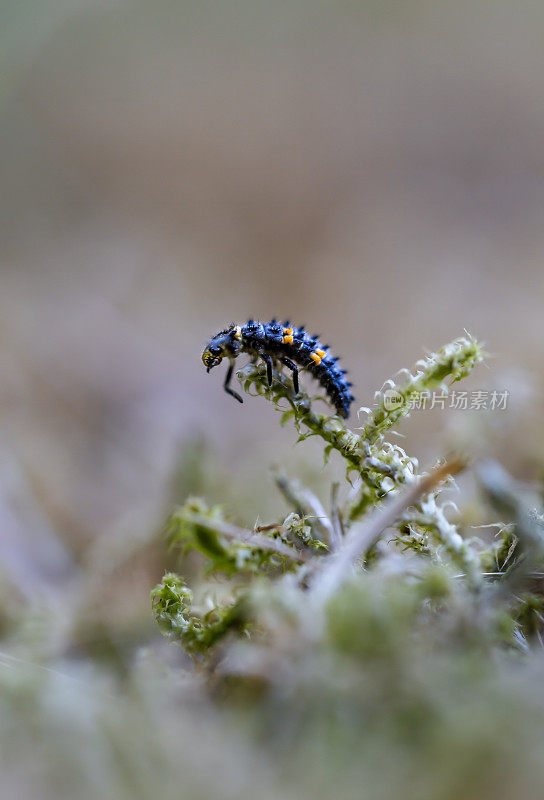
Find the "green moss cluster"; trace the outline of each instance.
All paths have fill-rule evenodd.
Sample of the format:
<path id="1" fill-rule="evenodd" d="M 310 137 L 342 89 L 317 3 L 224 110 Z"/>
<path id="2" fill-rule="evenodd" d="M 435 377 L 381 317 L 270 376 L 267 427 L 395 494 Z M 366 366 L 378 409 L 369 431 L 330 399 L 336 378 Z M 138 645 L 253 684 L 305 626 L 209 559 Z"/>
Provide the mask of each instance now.
<path id="1" fill-rule="evenodd" d="M 158 586 L 153 589 L 151 596 L 155 618 L 162 633 L 172 640 L 181 643 L 186 651 L 193 655 L 206 652 L 230 630 L 244 630 L 243 602 L 224 607 L 217 606 L 202 616 L 195 614 L 192 608 L 193 594 L 181 578 L 173 573 L 166 573 Z"/>
<path id="2" fill-rule="evenodd" d="M 238 528 L 227 521 L 223 507 L 208 507 L 202 499 L 190 498 L 171 515 L 167 528 L 170 543 L 180 548 L 183 555 L 194 549 L 203 556 L 206 572 L 228 576 L 238 582 L 237 590 L 250 596 L 252 590 L 248 575 L 264 577 L 274 583 L 287 573 L 293 573 L 300 587 L 319 584 L 319 576 L 327 562 L 384 502 L 401 491 L 403 486 L 414 486 L 420 478 L 417 460 L 384 438 L 403 417 L 409 416 L 412 399 L 437 387 L 445 394 L 451 384 L 462 379 L 482 360 L 482 347 L 468 334 L 420 360 L 411 371 L 402 370 L 400 382 L 389 380 L 376 395 L 376 403 L 373 409 L 362 409 L 368 413 L 367 423 L 357 430 L 351 430 L 340 417 L 315 411 L 315 400 L 303 390 L 295 395 L 291 378 L 282 372 L 275 372 L 272 386 L 268 385 L 265 370 L 253 363 L 238 372 L 238 377 L 246 393 L 264 397 L 281 413 L 280 424 L 295 423 L 299 443 L 312 436 L 322 440 L 325 461 L 334 450 L 345 463 L 347 480 L 351 489 L 342 506 L 336 504 L 329 515 L 309 489 L 283 476 L 277 477 L 278 486 L 292 506 L 292 513 L 281 523 L 256 530 Z M 483 548 L 464 538 L 446 515 L 440 497 L 444 486 L 443 482 L 401 509 L 389 527 L 393 529 L 390 538 L 398 543 L 400 552 L 408 550 L 437 564 L 448 563 L 463 574 L 473 588 L 479 584 L 482 572 Z M 192 627 L 187 631 L 190 598 L 183 583 L 176 584 L 180 593 L 177 603 L 165 601 L 173 590 L 173 578 L 170 573 L 154 591 L 154 609 L 162 630 L 186 645 L 194 633 Z M 230 628 L 225 624 L 217 628 L 214 616 L 210 645 L 216 643 Z M 388 408 L 385 392 L 393 390 L 400 400 L 392 409 Z M 201 635 L 197 650 L 205 651 L 207 638 Z M 375 552 L 360 553 L 370 564 Z M 226 609 L 217 608 L 214 613 L 222 619 Z M 199 620 L 199 635 L 209 622 Z M 244 575 L 245 579 L 241 589 L 239 583 Z"/>

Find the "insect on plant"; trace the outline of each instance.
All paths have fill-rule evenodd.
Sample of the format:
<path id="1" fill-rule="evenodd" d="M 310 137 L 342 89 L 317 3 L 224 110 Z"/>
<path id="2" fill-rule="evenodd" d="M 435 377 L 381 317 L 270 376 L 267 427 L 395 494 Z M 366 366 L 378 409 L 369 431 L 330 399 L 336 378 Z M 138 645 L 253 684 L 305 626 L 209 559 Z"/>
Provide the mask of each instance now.
<path id="1" fill-rule="evenodd" d="M 268 386 L 272 386 L 273 376 L 273 367 L 279 362 L 292 371 L 295 394 L 299 394 L 299 369 L 307 370 L 322 386 L 339 416 L 347 418 L 350 412 L 350 406 L 354 398 L 350 390 L 352 384 L 346 380 L 346 371 L 338 366 L 338 357 L 331 354 L 329 346 L 320 344 L 318 336 L 308 334 L 304 327 L 294 327 L 287 321 L 282 324 L 274 319 L 267 323 L 261 323 L 250 319 L 245 325 L 232 325 L 213 336 L 209 341 L 202 355 L 202 360 L 208 372 L 225 358 L 229 359 L 229 366 L 225 377 L 224 390 L 242 404 L 243 398 L 230 387 L 236 357 L 245 352 L 255 360 L 261 358 L 266 365 Z"/>

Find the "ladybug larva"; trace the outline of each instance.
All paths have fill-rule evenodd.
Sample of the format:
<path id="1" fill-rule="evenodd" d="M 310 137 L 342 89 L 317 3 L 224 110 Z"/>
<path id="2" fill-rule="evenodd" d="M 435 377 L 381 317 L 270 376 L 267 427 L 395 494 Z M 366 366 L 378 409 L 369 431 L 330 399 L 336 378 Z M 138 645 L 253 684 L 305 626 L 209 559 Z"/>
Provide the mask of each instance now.
<path id="1" fill-rule="evenodd" d="M 275 320 L 265 324 L 250 319 L 245 325 L 232 325 L 213 336 L 208 343 L 202 355 L 202 360 L 208 372 L 226 357 L 230 362 L 224 382 L 225 391 L 240 402 L 244 402 L 242 397 L 230 387 L 236 357 L 242 353 L 246 353 L 256 359 L 260 357 L 266 365 L 268 385 L 272 385 L 273 373 L 273 364 L 279 362 L 292 370 L 295 394 L 299 391 L 299 367 L 309 371 L 325 390 L 330 401 L 340 416 L 348 418 L 351 404 L 354 398 L 349 388 L 353 385 L 345 380 L 346 371 L 337 365 L 338 358 L 330 354 L 328 345 L 321 345 L 317 336 L 310 336 L 303 327 L 297 328 L 288 322 L 280 323 Z"/>

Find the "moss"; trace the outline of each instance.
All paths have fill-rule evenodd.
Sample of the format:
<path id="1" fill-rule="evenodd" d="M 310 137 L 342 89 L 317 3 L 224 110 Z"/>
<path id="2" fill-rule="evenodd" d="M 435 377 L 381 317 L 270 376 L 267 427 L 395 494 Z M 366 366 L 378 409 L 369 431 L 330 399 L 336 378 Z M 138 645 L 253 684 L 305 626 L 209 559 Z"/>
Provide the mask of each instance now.
<path id="1" fill-rule="evenodd" d="M 205 619 L 192 611 L 192 597 L 185 582 L 169 573 L 152 593 L 155 614 L 162 631 L 193 653 L 210 653 L 229 630 L 244 647 L 276 646 L 278 637 L 292 649 L 320 644 L 343 656 L 390 659 L 421 634 L 421 619 L 428 629 L 440 624 L 453 641 L 463 641 L 465 647 L 508 646 L 521 651 L 539 637 L 543 618 L 539 592 L 531 592 L 526 579 L 531 565 L 540 557 L 541 513 L 527 510 L 527 502 L 494 466 L 484 470 L 483 484 L 489 501 L 507 521 L 498 525 L 499 535 L 489 544 L 477 537 L 465 538 L 447 515 L 443 494 L 454 466 L 443 465 L 435 476 L 420 472 L 417 460 L 384 438 L 411 412 L 414 398 L 435 388 L 443 395 L 483 360 L 482 347 L 468 334 L 419 360 L 412 370 L 402 370 L 397 381 L 390 378 L 376 394 L 374 407 L 366 410 L 368 418 L 364 426 L 352 431 L 340 417 L 315 411 L 315 400 L 302 390 L 295 396 L 291 377 L 277 370 L 269 387 L 265 369 L 251 363 L 237 374 L 244 391 L 267 400 L 280 412 L 280 424 L 294 423 L 300 443 L 311 437 L 321 439 L 325 461 L 334 449 L 346 464 L 346 502 L 338 504 L 338 486 L 334 486 L 330 513 L 310 490 L 295 479 L 276 475 L 277 485 L 293 509 L 283 521 L 251 530 L 230 525 L 222 506 L 209 507 L 200 498 L 189 498 L 170 518 L 167 528 L 170 543 L 180 548 L 182 556 L 193 549 L 202 554 L 204 572 L 220 574 L 238 600 L 234 606 L 215 606 Z M 255 670 L 244 666 L 247 653 L 236 668 L 242 676 Z M 396 572 L 392 581 L 383 570 L 394 563 Z M 248 636 L 248 617 L 259 636 Z M 241 624 L 240 609 L 245 608 L 245 622 Z M 391 406 L 391 392 L 398 399 Z"/>

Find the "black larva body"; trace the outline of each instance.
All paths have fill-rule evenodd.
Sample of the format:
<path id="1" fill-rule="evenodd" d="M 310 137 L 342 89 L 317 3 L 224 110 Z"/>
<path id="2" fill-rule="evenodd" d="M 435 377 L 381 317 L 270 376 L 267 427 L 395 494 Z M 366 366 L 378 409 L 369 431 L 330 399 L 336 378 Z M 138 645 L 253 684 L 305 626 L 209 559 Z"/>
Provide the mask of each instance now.
<path id="1" fill-rule="evenodd" d="M 317 336 L 311 336 L 304 329 L 293 326 L 288 322 L 280 323 L 275 320 L 265 323 L 249 320 L 244 326 L 232 325 L 211 338 L 202 355 L 202 359 L 208 371 L 221 362 L 222 358 L 228 358 L 230 362 L 224 385 L 227 392 L 242 402 L 242 398 L 230 388 L 234 360 L 240 353 L 247 353 L 254 357 L 261 357 L 267 366 L 268 382 L 272 383 L 272 363 L 277 360 L 292 370 L 295 391 L 298 392 L 298 367 L 309 371 L 325 390 L 330 401 L 340 416 L 348 418 L 353 397 L 350 390 L 351 384 L 345 378 L 346 372 L 337 365 L 338 359 L 330 354 L 328 345 L 321 345 Z"/>

